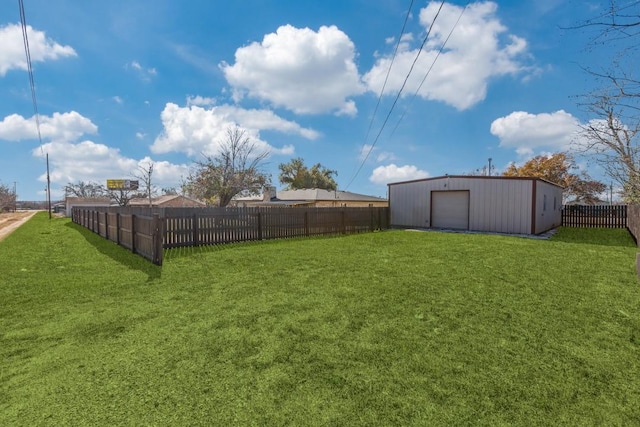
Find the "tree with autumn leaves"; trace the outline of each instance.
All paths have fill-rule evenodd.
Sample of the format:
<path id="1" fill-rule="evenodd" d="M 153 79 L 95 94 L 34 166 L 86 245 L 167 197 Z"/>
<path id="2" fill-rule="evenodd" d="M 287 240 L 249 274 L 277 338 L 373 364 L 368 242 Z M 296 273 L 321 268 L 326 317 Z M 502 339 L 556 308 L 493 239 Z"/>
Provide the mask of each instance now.
<path id="1" fill-rule="evenodd" d="M 565 203 L 595 204 L 600 200 L 599 195 L 607 190 L 606 185 L 599 181 L 592 179 L 585 171 L 573 172 L 578 170 L 577 166 L 573 157 L 569 154 L 562 152 L 549 155 L 540 155 L 532 158 L 523 165 L 518 167 L 512 162 L 503 174 L 505 176 L 518 177 L 530 177 L 541 178 L 556 184 L 560 185 L 565 188 L 564 195 Z"/>

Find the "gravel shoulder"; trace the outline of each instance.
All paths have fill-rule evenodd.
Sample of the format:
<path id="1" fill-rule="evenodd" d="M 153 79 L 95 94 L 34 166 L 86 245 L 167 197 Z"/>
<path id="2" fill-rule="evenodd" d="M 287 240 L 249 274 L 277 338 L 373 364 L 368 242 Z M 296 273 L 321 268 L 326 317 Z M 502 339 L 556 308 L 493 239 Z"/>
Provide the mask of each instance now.
<path id="1" fill-rule="evenodd" d="M 16 212 L 0 213 L 0 241 L 2 240 L 12 232 L 18 228 L 24 223 L 37 213 L 39 211 L 32 210 L 30 211 L 20 211 Z"/>

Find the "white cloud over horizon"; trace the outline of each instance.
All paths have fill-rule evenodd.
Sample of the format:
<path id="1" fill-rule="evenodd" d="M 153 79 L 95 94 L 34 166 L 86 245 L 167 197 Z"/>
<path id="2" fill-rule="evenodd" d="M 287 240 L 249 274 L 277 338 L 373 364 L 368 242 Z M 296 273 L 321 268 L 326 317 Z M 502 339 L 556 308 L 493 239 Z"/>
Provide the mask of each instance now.
<path id="1" fill-rule="evenodd" d="M 428 41 L 420 55 L 403 91 L 403 96 L 413 96 L 417 90 L 417 95 L 424 99 L 440 101 L 452 106 L 459 110 L 465 110 L 485 99 L 489 82 L 493 78 L 506 75 L 513 75 L 532 71 L 531 67 L 526 65 L 525 61 L 528 57 L 526 40 L 509 33 L 507 28 L 497 18 L 497 4 L 492 2 L 471 3 L 464 12 L 457 26 L 455 24 L 463 10 L 462 7 L 448 3 L 444 5 L 434 24 Z M 418 46 L 410 50 L 405 38 L 394 61 L 385 90 L 386 94 L 395 94 L 400 90 L 418 52 Z M 363 76 L 369 90 L 377 94 L 381 91 L 392 59 L 390 54 L 380 58 L 372 69 Z M 431 2 L 419 12 L 420 22 L 426 32 L 438 10 L 440 2 Z M 454 25 L 455 29 L 439 57 L 438 52 Z M 433 68 L 421 87 L 426 71 L 430 69 L 433 63 Z"/>
<path id="2" fill-rule="evenodd" d="M 22 27 L 18 24 L 9 24 L 5 26 L 0 26 L 0 77 L 5 76 L 8 71 L 14 69 L 27 70 L 27 63 L 25 54 Z M 36 30 L 27 24 L 27 35 L 29 42 L 30 57 L 32 62 L 43 62 L 49 60 L 56 60 L 65 57 L 71 57 L 78 55 L 71 46 L 64 46 L 47 37 L 44 31 Z"/>
<path id="3" fill-rule="evenodd" d="M 390 164 L 386 166 L 380 166 L 374 169 L 368 180 L 376 184 L 390 184 L 388 183 L 407 181 L 417 179 L 426 178 L 430 176 L 428 172 L 420 169 L 413 165 L 398 166 L 394 164 Z"/>
<path id="4" fill-rule="evenodd" d="M 347 35 L 335 26 L 321 26 L 317 32 L 307 28 L 297 28 L 290 25 L 283 25 L 273 33 L 267 34 L 260 43 L 254 42 L 235 51 L 235 64 L 220 63 L 220 67 L 233 90 L 237 101 L 245 95 L 268 102 L 277 107 L 283 107 L 299 114 L 314 114 L 332 112 L 339 115 L 355 115 L 357 111 L 354 101 L 348 98 L 365 92 L 355 63 L 356 53 L 354 44 Z"/>
<path id="5" fill-rule="evenodd" d="M 107 179 L 134 178 L 139 171 L 139 167 L 146 165 L 150 162 L 154 162 L 154 169 L 152 179 L 154 185 L 161 188 L 166 187 L 177 187 L 180 183 L 180 178 L 189 174 L 189 165 L 175 164 L 165 161 L 155 161 L 147 156 L 139 160 L 133 159 L 122 155 L 119 149 L 88 140 L 84 140 L 76 143 L 62 140 L 56 140 L 44 144 L 32 150 L 32 156 L 37 157 L 43 157 L 45 153 L 49 154 L 51 168 L 50 177 L 52 183 L 63 187 L 69 183 L 75 183 L 81 181 L 105 184 Z M 42 182 L 46 182 L 46 173 L 37 178 Z"/>
<path id="6" fill-rule="evenodd" d="M 293 145 L 287 145 L 278 149 L 271 146 L 260 138 L 260 130 L 270 130 L 300 136 L 307 139 L 316 139 L 320 134 L 312 129 L 304 128 L 294 122 L 286 120 L 278 116 L 270 110 L 245 109 L 228 105 L 217 106 L 207 109 L 193 105 L 185 107 L 181 107 L 173 103 L 167 103 L 161 114 L 161 118 L 163 125 L 163 132 L 155 140 L 150 150 L 155 153 L 182 152 L 190 156 L 195 156 L 200 154 L 213 155 L 218 152 L 221 142 L 226 141 L 226 132 L 229 127 L 237 125 L 244 129 L 249 137 L 255 142 L 258 151 L 268 151 L 274 154 L 293 154 L 294 150 Z"/>
<path id="7" fill-rule="evenodd" d="M 74 111 L 70 112 L 60 113 L 56 112 L 51 116 L 38 116 L 40 127 L 40 134 L 43 139 L 52 139 L 75 140 L 86 134 L 96 134 L 99 128 L 89 119 Z M 36 124 L 35 115 L 28 119 L 15 113 L 4 118 L 0 123 L 0 140 L 17 141 L 31 139 L 38 139 L 38 132 Z"/>
<path id="8" fill-rule="evenodd" d="M 490 129 L 491 134 L 497 136 L 500 140 L 499 146 L 505 148 L 513 148 L 520 156 L 531 156 L 534 152 L 546 149 L 564 151 L 570 149 L 580 132 L 580 121 L 572 115 L 562 110 L 551 113 L 534 114 L 522 111 L 515 111 L 506 116 L 498 118 L 492 122 Z"/>

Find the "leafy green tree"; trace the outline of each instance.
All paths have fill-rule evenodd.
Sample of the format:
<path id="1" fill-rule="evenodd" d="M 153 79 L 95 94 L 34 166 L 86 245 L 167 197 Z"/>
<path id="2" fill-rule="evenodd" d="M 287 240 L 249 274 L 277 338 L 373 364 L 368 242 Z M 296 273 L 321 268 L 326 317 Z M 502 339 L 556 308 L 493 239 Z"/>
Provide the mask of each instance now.
<path id="1" fill-rule="evenodd" d="M 280 183 L 286 185 L 286 189 L 294 189 L 315 188 L 331 190 L 336 190 L 338 186 L 332 175 L 337 175 L 337 171 L 329 169 L 318 163 L 309 168 L 304 163 L 303 158 L 294 158 L 288 163 L 283 163 L 279 165 L 280 172 L 279 177 Z"/>
<path id="2" fill-rule="evenodd" d="M 184 187 L 187 194 L 194 197 L 222 207 L 227 206 L 234 196 L 238 194 L 260 194 L 265 185 L 270 182 L 269 176 L 261 170 L 261 163 L 268 157 L 269 151 L 257 152 L 257 145 L 247 136 L 245 131 L 237 127 L 229 127 L 226 133 L 226 139 L 221 144 L 219 153 L 213 157 L 206 157 L 205 161 L 196 162 L 195 168 L 187 178 Z"/>

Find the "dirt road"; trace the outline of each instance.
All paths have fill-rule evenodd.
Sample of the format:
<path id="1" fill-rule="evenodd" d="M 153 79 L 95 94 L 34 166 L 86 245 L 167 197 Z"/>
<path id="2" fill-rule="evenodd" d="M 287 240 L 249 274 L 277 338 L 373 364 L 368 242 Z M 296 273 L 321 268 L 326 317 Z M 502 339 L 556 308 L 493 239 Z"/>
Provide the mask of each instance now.
<path id="1" fill-rule="evenodd" d="M 29 211 L 20 211 L 13 213 L 0 213 L 0 241 L 4 239 L 8 235 L 29 219 L 38 211 L 32 210 Z"/>

